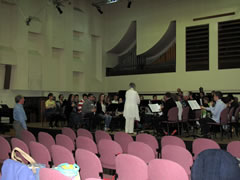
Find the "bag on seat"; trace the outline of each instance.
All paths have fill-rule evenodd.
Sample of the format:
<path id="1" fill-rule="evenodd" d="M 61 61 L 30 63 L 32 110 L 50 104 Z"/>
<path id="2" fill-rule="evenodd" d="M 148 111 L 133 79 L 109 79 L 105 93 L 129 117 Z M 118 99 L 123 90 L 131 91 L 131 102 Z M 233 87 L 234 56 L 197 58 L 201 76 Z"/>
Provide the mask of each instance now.
<path id="1" fill-rule="evenodd" d="M 28 167 L 28 166 L 22 163 L 15 161 L 11 159 L 8 159 L 4 161 L 3 164 L 1 171 L 2 175 L 1 179 L 4 180 L 11 180 L 15 179 L 20 180 L 35 180 L 34 174 L 33 173 Z"/>
<path id="2" fill-rule="evenodd" d="M 29 164 L 27 165 L 30 170 L 32 170 L 32 171 L 34 175 L 36 180 L 39 180 L 39 174 L 40 168 L 44 168 L 45 166 L 44 164 L 40 164 L 36 163 L 36 162 L 32 157 L 22 150 L 20 148 L 16 147 L 12 150 L 11 157 L 12 159 L 19 162 L 24 164 L 24 162 L 19 156 L 18 158 L 17 152 L 26 160 L 31 164 Z"/>
<path id="3" fill-rule="evenodd" d="M 78 165 L 77 164 L 73 164 L 63 163 L 54 168 L 66 176 L 70 177 L 71 178 L 73 179 L 71 180 L 80 180 L 79 169 L 80 169 Z"/>

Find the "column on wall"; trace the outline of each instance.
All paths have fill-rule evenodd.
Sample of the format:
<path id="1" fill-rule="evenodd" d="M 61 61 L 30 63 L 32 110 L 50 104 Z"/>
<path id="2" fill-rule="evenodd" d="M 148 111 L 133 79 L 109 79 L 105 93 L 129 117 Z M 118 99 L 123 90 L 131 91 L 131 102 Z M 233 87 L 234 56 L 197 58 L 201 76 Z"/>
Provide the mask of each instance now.
<path id="1" fill-rule="evenodd" d="M 186 70 L 186 33 L 185 26 L 180 22 L 176 21 L 176 73 L 184 73 Z"/>
<path id="2" fill-rule="evenodd" d="M 218 23 L 216 22 L 211 22 L 209 25 L 209 70 L 212 71 L 218 71 Z"/>

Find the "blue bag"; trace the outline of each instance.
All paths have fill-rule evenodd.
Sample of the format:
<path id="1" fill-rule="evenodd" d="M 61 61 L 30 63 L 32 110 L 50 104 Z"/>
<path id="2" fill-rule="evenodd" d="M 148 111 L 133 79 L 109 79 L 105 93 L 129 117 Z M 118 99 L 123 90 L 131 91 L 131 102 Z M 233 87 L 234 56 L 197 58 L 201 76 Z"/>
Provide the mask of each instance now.
<path id="1" fill-rule="evenodd" d="M 40 168 L 45 168 L 45 165 L 44 164 L 40 164 L 36 163 L 36 162 L 32 157 L 22 150 L 20 148 L 16 147 L 12 150 L 11 157 L 12 159 L 16 161 L 18 161 L 24 164 L 23 160 L 19 157 L 17 156 L 17 152 L 22 155 L 21 156 L 31 164 L 27 165 L 29 169 L 31 169 L 34 175 L 36 180 L 39 180 L 39 174 Z"/>

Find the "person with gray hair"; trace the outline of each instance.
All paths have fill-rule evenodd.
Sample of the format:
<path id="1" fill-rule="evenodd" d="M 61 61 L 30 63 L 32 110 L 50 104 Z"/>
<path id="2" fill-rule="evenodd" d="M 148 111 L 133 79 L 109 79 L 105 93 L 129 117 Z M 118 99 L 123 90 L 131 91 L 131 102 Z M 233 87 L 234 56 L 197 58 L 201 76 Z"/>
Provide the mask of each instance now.
<path id="1" fill-rule="evenodd" d="M 16 132 L 16 136 L 17 138 L 21 138 L 21 133 L 23 130 L 27 130 L 27 127 L 26 122 L 27 118 L 23 107 L 24 101 L 25 101 L 23 96 L 21 95 L 17 95 L 15 98 L 16 105 L 14 107 L 13 113 L 14 123 L 13 121 L 13 126 Z"/>
<path id="2" fill-rule="evenodd" d="M 125 127 L 125 132 L 128 133 L 133 133 L 134 129 L 134 122 L 135 120 L 140 121 L 139 113 L 138 104 L 140 104 L 140 99 L 138 94 L 136 90 L 135 91 L 136 85 L 134 83 L 130 83 L 129 85 L 130 89 L 126 92 L 126 98 L 123 115 L 124 116 L 126 120 Z"/>

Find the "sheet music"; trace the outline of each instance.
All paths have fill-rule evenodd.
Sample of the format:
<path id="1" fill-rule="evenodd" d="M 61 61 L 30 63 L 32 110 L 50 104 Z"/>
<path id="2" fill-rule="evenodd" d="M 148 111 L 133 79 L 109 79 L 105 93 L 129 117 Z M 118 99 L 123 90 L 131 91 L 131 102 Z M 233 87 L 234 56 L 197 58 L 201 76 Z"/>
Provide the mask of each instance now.
<path id="1" fill-rule="evenodd" d="M 160 112 L 161 110 L 161 106 L 158 104 L 148 104 L 149 108 L 150 108 L 151 112 L 156 113 Z"/>
<path id="2" fill-rule="evenodd" d="M 197 110 L 201 109 L 197 101 L 195 100 L 189 100 L 188 102 L 192 110 Z"/>

